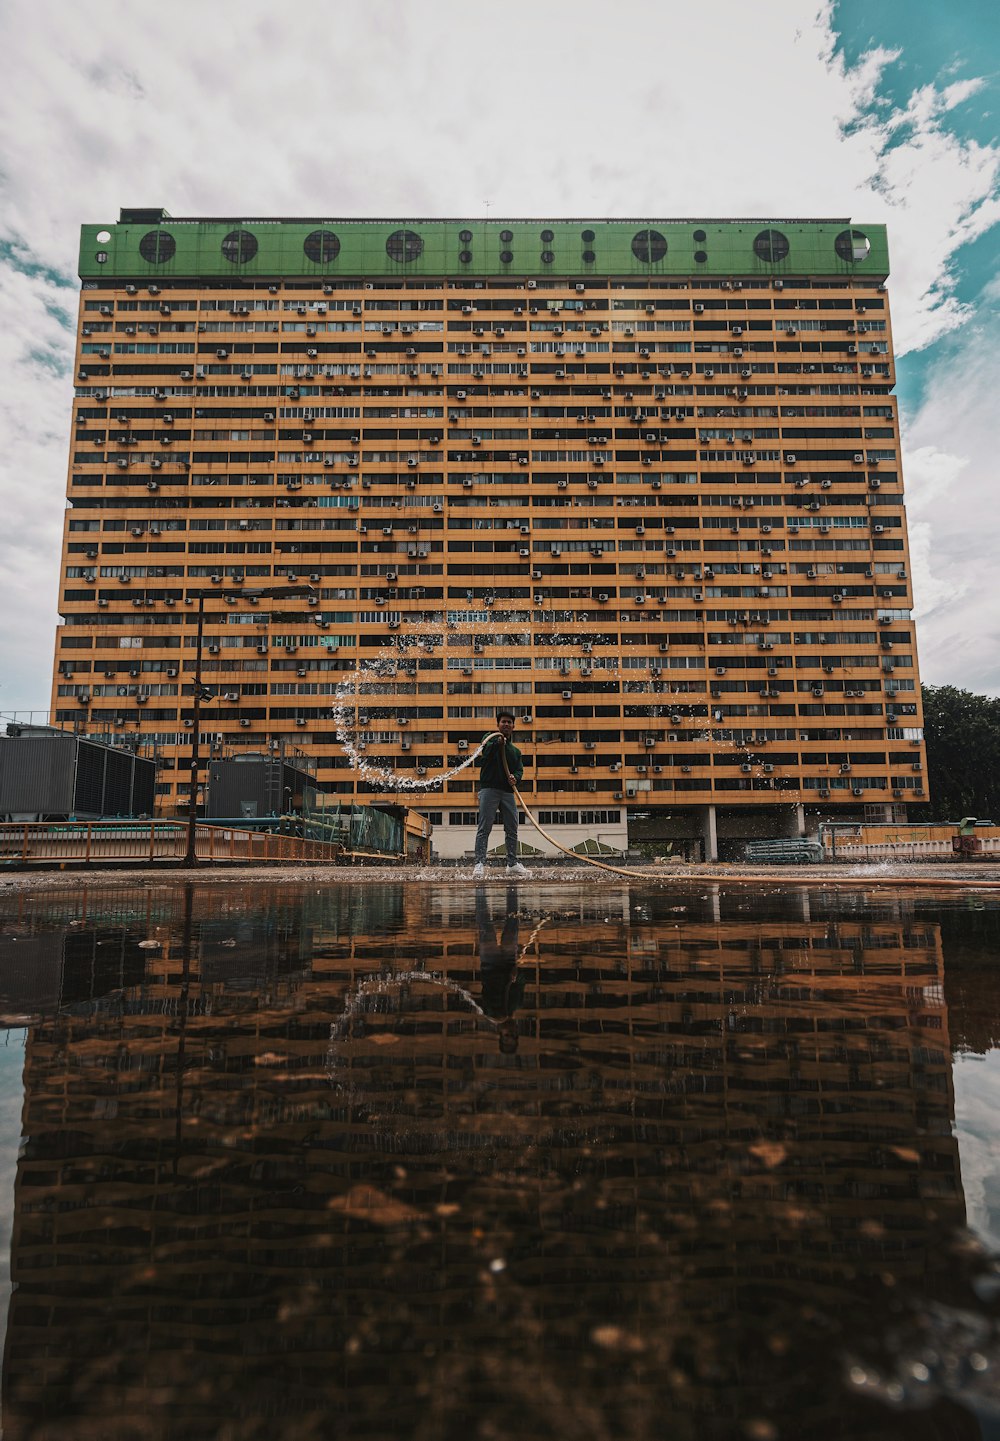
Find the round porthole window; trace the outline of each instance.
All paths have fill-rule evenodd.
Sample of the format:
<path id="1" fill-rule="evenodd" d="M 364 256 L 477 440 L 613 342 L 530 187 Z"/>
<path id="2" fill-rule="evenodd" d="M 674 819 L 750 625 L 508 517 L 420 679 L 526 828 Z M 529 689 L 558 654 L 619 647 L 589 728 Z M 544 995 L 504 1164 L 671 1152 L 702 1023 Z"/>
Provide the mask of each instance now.
<path id="1" fill-rule="evenodd" d="M 101 250 L 95 253 L 95 259 L 97 263 L 102 265 L 108 262 L 108 252 Z"/>
<path id="2" fill-rule="evenodd" d="M 390 259 L 400 263 L 409 263 L 419 258 L 423 249 L 423 240 L 417 233 L 410 230 L 399 230 L 390 235 L 386 243 L 386 252 Z"/>
<path id="3" fill-rule="evenodd" d="M 585 249 L 582 253 L 582 260 L 586 263 L 593 263 L 596 259 L 596 252 L 592 249 Z"/>
<path id="4" fill-rule="evenodd" d="M 706 250 L 698 250 L 694 252 L 694 259 L 696 263 L 701 264 L 706 263 L 708 258 Z"/>
<path id="5" fill-rule="evenodd" d="M 546 249 L 541 252 L 541 259 L 542 263 L 547 265 L 553 263 L 555 257 L 553 251 Z"/>
<path id="6" fill-rule="evenodd" d="M 221 246 L 223 257 L 231 263 L 236 264 L 246 263 L 254 258 L 258 249 L 258 242 L 256 238 L 251 232 L 243 230 L 235 230 L 226 235 Z"/>
<path id="7" fill-rule="evenodd" d="M 513 232 L 508 229 L 506 229 L 500 232 L 499 237 L 500 241 L 506 244 L 508 244 L 513 241 Z"/>
<path id="8" fill-rule="evenodd" d="M 504 264 L 510 264 L 513 260 L 513 253 L 510 249 L 505 249 L 500 252 L 499 260 Z"/>
<path id="9" fill-rule="evenodd" d="M 139 242 L 140 256 L 150 264 L 161 264 L 167 262 L 174 256 L 176 249 L 176 243 L 173 236 L 165 230 L 153 230 L 143 235 Z"/>
<path id="10" fill-rule="evenodd" d="M 836 253 L 840 259 L 852 263 L 857 263 L 866 260 L 871 250 L 871 245 L 867 236 L 859 230 L 845 230 L 836 237 L 834 244 Z"/>
<path id="11" fill-rule="evenodd" d="M 581 232 L 581 239 L 586 243 L 592 243 L 595 239 L 595 232 L 589 228 Z"/>
<path id="12" fill-rule="evenodd" d="M 540 238 L 543 244 L 548 245 L 554 240 L 554 231 L 547 229 L 540 232 Z"/>
<path id="13" fill-rule="evenodd" d="M 303 243 L 303 250 L 307 258 L 315 263 L 328 264 L 335 260 L 340 252 L 341 246 L 338 236 L 333 232 L 326 230 L 316 230 L 307 235 Z"/>
<path id="14" fill-rule="evenodd" d="M 106 230 L 102 230 L 97 233 L 96 238 L 97 243 L 103 245 L 109 242 L 111 238 L 111 233 Z"/>
<path id="15" fill-rule="evenodd" d="M 464 249 L 459 252 L 459 259 L 461 263 L 466 264 L 470 263 L 473 257 L 471 251 L 467 249 Z"/>
<path id="16" fill-rule="evenodd" d="M 771 264 L 777 263 L 783 260 L 788 256 L 790 248 L 788 239 L 782 232 L 772 229 L 761 231 L 753 240 L 753 250 L 758 259 Z"/>
<path id="17" fill-rule="evenodd" d="M 697 243 L 702 243 L 706 241 L 706 232 L 702 229 L 698 229 L 693 232 L 693 240 Z"/>
<path id="18" fill-rule="evenodd" d="M 639 260 L 645 263 L 654 263 L 662 259 L 667 253 L 667 240 L 659 231 L 649 229 L 638 232 L 633 238 L 631 244 L 632 253 Z"/>
<path id="19" fill-rule="evenodd" d="M 459 232 L 459 239 L 462 244 L 467 246 L 473 241 L 473 235 L 471 231 L 465 229 Z"/>

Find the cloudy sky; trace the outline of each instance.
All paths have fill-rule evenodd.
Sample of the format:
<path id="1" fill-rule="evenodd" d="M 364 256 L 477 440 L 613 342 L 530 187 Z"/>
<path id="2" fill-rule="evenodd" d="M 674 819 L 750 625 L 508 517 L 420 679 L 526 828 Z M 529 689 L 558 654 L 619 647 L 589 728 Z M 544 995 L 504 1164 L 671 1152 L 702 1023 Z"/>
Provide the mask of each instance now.
<path id="1" fill-rule="evenodd" d="M 994 0 L 878 0 L 699 0 L 615 0 L 509 0 L 498 8 L 450 0 L 304 0 L 288 8 L 256 0 L 175 0 L 157 7 L 114 0 L 7 0 L 0 13 L 0 372 L 6 377 L 0 401 L 0 607 L 4 616 L 0 713 L 48 706 L 68 447 L 78 226 L 116 220 L 120 206 L 162 205 L 175 215 L 724 217 L 841 216 L 889 225 L 892 264 L 890 293 L 900 365 L 905 461 L 924 679 L 1000 695 L 1000 605 L 994 593 L 1000 526 L 994 495 L 1000 384 L 1000 27 Z"/>

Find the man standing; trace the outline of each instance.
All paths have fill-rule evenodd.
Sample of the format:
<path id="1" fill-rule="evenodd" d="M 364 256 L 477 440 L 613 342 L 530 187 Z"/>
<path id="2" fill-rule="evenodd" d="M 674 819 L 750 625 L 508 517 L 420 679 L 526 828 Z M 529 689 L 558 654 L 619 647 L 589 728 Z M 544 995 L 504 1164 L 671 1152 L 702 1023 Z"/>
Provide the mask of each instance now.
<path id="1" fill-rule="evenodd" d="M 508 875 L 527 876 L 529 872 L 517 861 L 518 843 L 518 811 L 512 783 L 520 783 L 523 775 L 523 764 L 520 750 L 510 742 L 514 726 L 514 715 L 503 710 L 497 714 L 497 733 L 492 733 L 485 742 L 480 757 L 480 786 L 478 794 L 478 822 L 475 845 L 475 864 L 473 875 L 475 879 L 483 879 L 489 837 L 498 809 L 504 826 Z"/>

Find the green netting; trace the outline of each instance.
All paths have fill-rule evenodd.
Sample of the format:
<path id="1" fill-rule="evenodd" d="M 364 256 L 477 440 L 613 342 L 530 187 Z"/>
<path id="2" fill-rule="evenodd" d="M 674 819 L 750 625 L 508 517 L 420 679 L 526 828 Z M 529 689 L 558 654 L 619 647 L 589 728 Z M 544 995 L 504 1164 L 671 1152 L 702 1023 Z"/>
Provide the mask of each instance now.
<path id="1" fill-rule="evenodd" d="M 382 854 L 400 854 L 403 850 L 403 826 L 400 819 L 373 807 L 343 801 L 340 797 L 313 793 L 303 811 L 302 820 L 304 836 L 308 839 L 343 844 L 347 849 Z"/>

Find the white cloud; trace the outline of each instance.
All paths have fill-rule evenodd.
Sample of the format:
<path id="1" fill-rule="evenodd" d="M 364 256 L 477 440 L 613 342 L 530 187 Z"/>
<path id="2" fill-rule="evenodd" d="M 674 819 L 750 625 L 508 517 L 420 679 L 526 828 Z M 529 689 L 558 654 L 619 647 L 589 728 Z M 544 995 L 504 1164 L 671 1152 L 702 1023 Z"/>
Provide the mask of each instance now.
<path id="1" fill-rule="evenodd" d="M 1000 1176 L 995 1143 L 995 1121 L 1000 1094 L 1000 1056 L 994 1051 L 983 1056 L 958 1053 L 952 1071 L 955 1097 L 955 1130 L 958 1142 L 964 1198 L 966 1202 L 968 1226 L 988 1249 L 995 1252 L 1000 1248 L 1000 1210 L 997 1203 L 1000 1192 Z"/>
<path id="2" fill-rule="evenodd" d="M 996 397 L 1000 390 L 1000 357 L 996 346 L 998 285 L 992 285 L 977 304 L 978 323 L 950 340 L 928 372 L 926 398 L 914 415 L 903 422 L 903 446 L 915 583 L 923 679 L 931 684 L 952 683 L 983 693 L 1000 694 L 1000 614 L 995 597 L 997 557 L 1000 552 L 1000 507 L 997 503 L 997 458 Z"/>
<path id="3" fill-rule="evenodd" d="M 978 82 L 920 88 L 901 112 L 879 100 L 879 81 L 895 52 L 874 50 L 851 71 L 835 56 L 828 1 L 804 12 L 801 0 L 775 0 L 753 7 L 726 0 L 686 8 L 681 27 L 671 7 L 619 0 L 613 18 L 593 0 L 511 0 L 497 13 L 446 0 L 401 5 L 385 0 L 306 0 L 279 13 L 263 0 L 180 0 L 158 7 L 92 0 L 70 7 L 9 0 L 0 17 L 6 76 L 0 99 L 0 138 L 5 154 L 0 234 L 23 261 L 72 277 L 80 222 L 115 219 L 120 204 L 163 204 L 175 214 L 483 215 L 582 215 L 842 215 L 889 223 L 894 265 L 891 287 L 897 347 L 921 347 L 963 321 L 950 270 L 957 248 L 996 220 L 997 151 L 956 141 L 941 122 Z M 0 552 L 0 599 L 8 615 L 20 604 L 19 655 L 7 650 L 0 707 L 46 703 L 58 548 L 48 549 L 61 521 L 67 443 L 69 334 L 54 331 L 47 282 L 23 283 L 0 261 L 9 283 L 0 294 L 0 329 L 19 336 L 3 398 L 16 441 L 6 484 L 28 547 L 6 528 Z"/>

